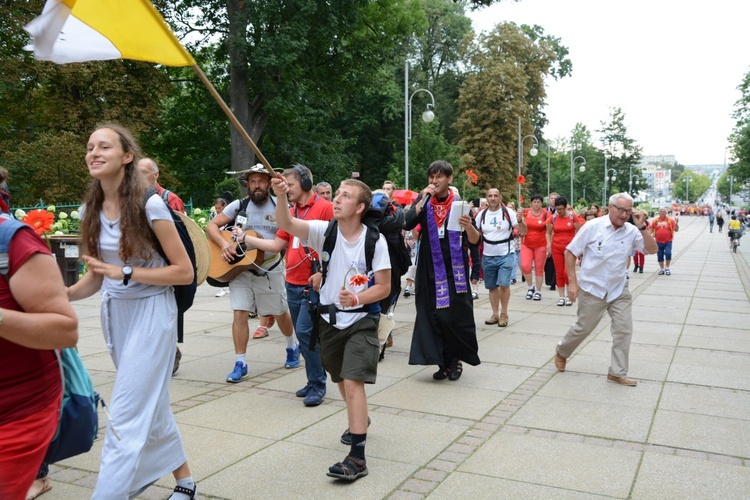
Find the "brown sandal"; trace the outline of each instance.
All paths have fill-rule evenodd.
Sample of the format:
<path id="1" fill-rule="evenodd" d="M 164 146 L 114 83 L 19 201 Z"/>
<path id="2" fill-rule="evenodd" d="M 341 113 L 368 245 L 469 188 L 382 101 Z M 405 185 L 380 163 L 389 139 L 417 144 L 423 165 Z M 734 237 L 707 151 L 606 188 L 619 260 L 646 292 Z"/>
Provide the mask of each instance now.
<path id="1" fill-rule="evenodd" d="M 508 324 L 509 318 L 507 314 L 501 313 L 499 317 L 498 324 L 499 327 L 506 327 Z"/>
<path id="2" fill-rule="evenodd" d="M 368 475 L 368 471 L 365 460 L 348 455 L 343 462 L 339 462 L 330 467 L 326 475 L 328 476 L 347 481 L 354 481 L 359 478 Z"/>

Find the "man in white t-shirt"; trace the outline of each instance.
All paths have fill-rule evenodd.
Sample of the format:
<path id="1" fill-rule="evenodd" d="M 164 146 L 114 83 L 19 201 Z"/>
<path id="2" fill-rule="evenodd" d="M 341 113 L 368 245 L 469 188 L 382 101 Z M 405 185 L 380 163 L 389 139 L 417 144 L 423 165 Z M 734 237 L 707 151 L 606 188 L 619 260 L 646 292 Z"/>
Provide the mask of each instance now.
<path id="1" fill-rule="evenodd" d="M 501 327 L 508 326 L 508 307 L 510 295 L 510 284 L 512 272 L 515 264 L 515 246 L 513 229 L 517 224 L 516 212 L 502 205 L 502 197 L 498 189 L 492 188 L 487 191 L 486 197 L 488 204 L 488 208 L 478 213 L 476 221 L 477 229 L 470 227 L 466 228 L 469 241 L 475 244 L 479 242 L 480 238 L 484 241 L 484 249 L 482 259 L 482 265 L 485 288 L 489 290 L 489 302 L 492 309 L 492 316 L 486 320 L 485 324 L 491 325 L 496 324 Z"/>
<path id="2" fill-rule="evenodd" d="M 368 422 L 365 383 L 376 383 L 379 347 L 377 331 L 380 312 L 379 301 L 390 295 L 390 259 L 385 239 L 377 230 L 366 227 L 361 221 L 372 201 L 372 194 L 368 186 L 360 181 L 349 179 L 342 182 L 334 198 L 334 222 L 307 220 L 292 218 L 286 206 L 289 187 L 284 178 L 279 176 L 271 181 L 278 198 L 276 213 L 278 227 L 292 235 L 319 253 L 323 264 L 323 282 L 320 289 L 320 317 L 317 322 L 320 340 L 320 358 L 332 381 L 336 382 L 347 407 L 349 428 L 345 433 L 351 436 L 350 454 L 344 459 L 329 468 L 328 476 L 348 481 L 353 481 L 368 474 L 365 457 L 365 447 Z M 336 239 L 332 250 L 323 249 L 329 226 Z M 365 256 L 368 238 L 375 240 L 372 260 L 369 264 Z"/>

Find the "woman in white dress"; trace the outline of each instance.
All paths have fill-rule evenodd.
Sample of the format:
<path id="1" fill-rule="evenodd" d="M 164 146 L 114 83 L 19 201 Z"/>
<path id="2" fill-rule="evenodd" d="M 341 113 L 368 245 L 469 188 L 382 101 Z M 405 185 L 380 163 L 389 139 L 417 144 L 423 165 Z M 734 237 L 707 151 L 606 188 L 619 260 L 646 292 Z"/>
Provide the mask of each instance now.
<path id="1" fill-rule="evenodd" d="M 168 389 L 174 360 L 177 310 L 172 285 L 189 284 L 194 276 L 192 266 L 165 203 L 155 194 L 146 200 L 147 187 L 136 166 L 140 156 L 139 148 L 129 131 L 117 125 L 99 126 L 91 135 L 87 145 L 86 163 L 93 181 L 83 205 L 81 228 L 83 261 L 89 266 L 86 275 L 68 290 L 71 300 L 80 300 L 102 290 L 101 322 L 106 344 L 117 371 L 109 406 L 111 417 L 106 430 L 98 478 L 93 498 L 110 500 L 133 498 L 163 476 L 172 472 L 177 482 L 172 500 L 187 500 L 195 497 L 196 486 L 191 476 L 181 438 L 169 405 Z M 166 263 L 155 247 L 158 242 L 170 264 Z"/>

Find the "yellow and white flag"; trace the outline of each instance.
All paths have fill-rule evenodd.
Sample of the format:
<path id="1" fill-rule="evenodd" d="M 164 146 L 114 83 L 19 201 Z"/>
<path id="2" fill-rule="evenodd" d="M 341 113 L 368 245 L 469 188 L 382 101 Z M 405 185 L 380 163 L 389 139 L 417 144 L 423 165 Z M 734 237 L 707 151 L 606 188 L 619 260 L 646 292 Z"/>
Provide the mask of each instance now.
<path id="1" fill-rule="evenodd" d="M 129 59 L 152 62 L 169 66 L 195 66 L 195 61 L 178 40 L 159 13 L 148 0 L 48 0 L 41 14 L 23 28 L 32 35 L 32 44 L 26 48 L 33 51 L 36 59 L 62 63 L 117 59 Z"/>

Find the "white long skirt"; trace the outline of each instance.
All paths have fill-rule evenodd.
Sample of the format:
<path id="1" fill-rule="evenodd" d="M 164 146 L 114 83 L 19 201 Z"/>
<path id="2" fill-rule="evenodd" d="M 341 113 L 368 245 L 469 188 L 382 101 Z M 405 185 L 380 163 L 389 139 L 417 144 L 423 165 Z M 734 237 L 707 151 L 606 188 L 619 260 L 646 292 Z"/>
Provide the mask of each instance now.
<path id="1" fill-rule="evenodd" d="M 133 498 L 146 487 L 179 467 L 187 461 L 180 435 L 170 407 L 168 390 L 174 361 L 176 340 L 176 306 L 172 287 L 163 292 L 149 297 L 131 299 L 115 298 L 104 291 L 101 317 L 105 340 L 117 372 L 113 392 L 108 405 L 112 421 L 107 424 L 97 484 L 92 498 L 106 500 Z"/>

